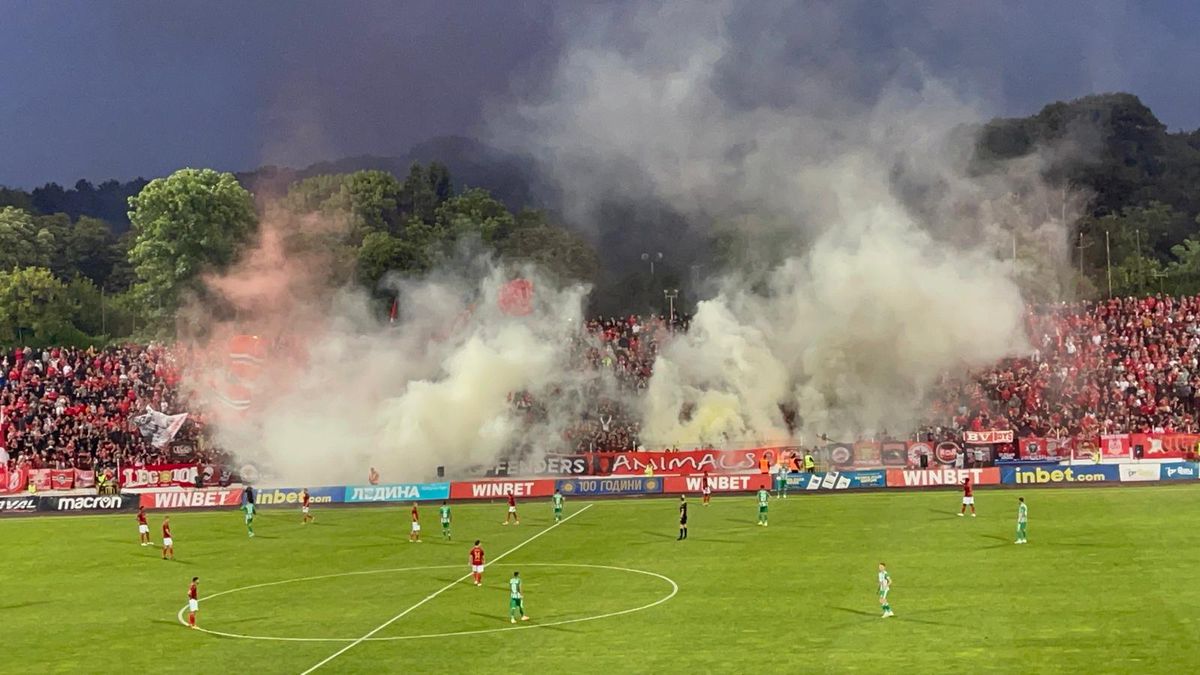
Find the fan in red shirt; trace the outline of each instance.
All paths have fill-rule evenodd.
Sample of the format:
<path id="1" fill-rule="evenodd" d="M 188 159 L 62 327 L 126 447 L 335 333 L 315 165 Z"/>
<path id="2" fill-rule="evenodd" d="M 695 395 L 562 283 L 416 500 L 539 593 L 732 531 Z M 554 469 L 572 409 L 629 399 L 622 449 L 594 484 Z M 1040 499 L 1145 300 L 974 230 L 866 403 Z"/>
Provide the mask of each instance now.
<path id="1" fill-rule="evenodd" d="M 193 629 L 197 628 L 196 623 L 196 614 L 198 611 L 198 590 L 197 592 L 198 577 L 193 577 L 188 590 L 188 604 L 189 612 L 188 621 L 189 627 Z"/>
<path id="2" fill-rule="evenodd" d="M 144 506 L 140 506 L 139 511 L 137 515 L 138 529 L 141 547 L 151 545 L 148 523 Z"/>
<path id="3" fill-rule="evenodd" d="M 506 518 L 502 525 L 508 525 L 511 520 L 515 520 L 516 525 L 520 525 L 519 517 L 517 513 L 516 503 L 514 494 L 510 493 L 507 498 L 508 507 L 507 511 Z"/>
<path id="4" fill-rule="evenodd" d="M 963 490 L 962 507 L 959 516 L 963 517 L 968 506 L 970 506 L 972 518 L 976 516 L 973 494 L 973 488 L 969 474 L 963 482 Z"/>
<path id="5" fill-rule="evenodd" d="M 412 521 L 409 541 L 420 543 L 420 529 L 418 510 L 416 501 L 414 502 L 411 511 L 411 521 Z"/>
<path id="6" fill-rule="evenodd" d="M 480 541 L 476 540 L 474 545 L 470 552 L 470 558 L 471 572 L 476 586 L 482 586 L 482 576 L 484 569 L 485 559 L 484 552 L 480 545 Z"/>
<path id="7" fill-rule="evenodd" d="M 164 560 L 169 558 L 171 560 L 175 559 L 173 547 L 173 542 L 168 517 L 164 517 L 162 525 L 162 534 L 163 538 L 162 551 L 162 556 Z"/>

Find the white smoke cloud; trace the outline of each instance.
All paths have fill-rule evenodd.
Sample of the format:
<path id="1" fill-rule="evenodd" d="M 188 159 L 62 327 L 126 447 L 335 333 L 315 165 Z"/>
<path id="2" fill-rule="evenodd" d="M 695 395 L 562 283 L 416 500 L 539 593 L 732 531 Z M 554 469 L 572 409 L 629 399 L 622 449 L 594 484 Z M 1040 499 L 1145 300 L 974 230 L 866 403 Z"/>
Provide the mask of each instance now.
<path id="1" fill-rule="evenodd" d="M 1068 202 L 1042 183 L 1036 159 L 982 176 L 972 169 L 973 127 L 987 118 L 949 84 L 935 80 L 908 54 L 891 51 L 886 65 L 838 40 L 849 32 L 838 10 L 818 3 L 712 3 L 660 2 L 590 20 L 563 20 L 567 45 L 559 69 L 541 99 L 495 119 L 493 142 L 533 154 L 558 181 L 567 214 L 593 223 L 604 202 L 658 200 L 708 227 L 735 222 L 739 235 L 776 248 L 720 281 L 721 293 L 698 305 L 692 331 L 676 340 L 660 355 L 641 412 L 648 445 L 771 441 L 787 434 L 779 403 L 795 407 L 804 433 L 814 434 L 908 433 L 932 385 L 944 373 L 960 374 L 1026 349 L 1021 328 L 1023 299 L 1015 277 L 1061 259 L 1066 248 L 1062 215 L 1047 205 Z M 1010 252 L 1017 239 L 1046 255 L 1014 266 Z M 779 262 L 779 241 L 799 242 L 801 252 Z"/>
<path id="2" fill-rule="evenodd" d="M 418 279 L 396 277 L 388 281 L 400 309 L 397 323 L 382 323 L 362 290 L 329 288 L 329 267 L 316 256 L 284 251 L 282 230 L 328 230 L 328 223 L 272 211 L 262 225 L 261 243 L 231 273 L 209 280 L 209 288 L 242 311 L 239 319 L 210 329 L 203 349 L 215 358 L 187 372 L 187 384 L 217 415 L 212 422 L 218 444 L 259 469 L 268 483 L 328 484 L 365 482 L 368 467 L 377 467 L 386 482 L 430 480 L 441 465 L 453 476 L 492 462 L 515 447 L 535 452 L 557 449 L 555 434 L 581 413 L 574 407 L 583 379 L 569 375 L 587 287 L 554 288 L 532 269 L 512 270 L 484 258 Z M 221 363 L 231 335 L 256 334 L 264 345 L 262 370 L 252 377 L 251 407 L 242 414 L 232 413 L 219 398 Z M 517 391 L 547 391 L 553 386 L 562 393 L 560 403 L 548 407 L 546 418 L 531 423 L 520 416 L 508 396 Z M 504 313 L 497 302 L 501 287 L 516 274 L 533 282 L 532 313 L 517 317 Z"/>

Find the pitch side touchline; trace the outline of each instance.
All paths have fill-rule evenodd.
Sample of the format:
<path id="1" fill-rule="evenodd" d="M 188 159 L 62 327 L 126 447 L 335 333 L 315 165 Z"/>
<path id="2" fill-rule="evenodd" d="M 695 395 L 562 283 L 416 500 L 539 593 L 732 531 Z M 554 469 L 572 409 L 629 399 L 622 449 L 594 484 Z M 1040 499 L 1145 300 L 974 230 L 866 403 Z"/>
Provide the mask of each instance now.
<path id="1" fill-rule="evenodd" d="M 472 575 L 468 573 L 431 594 L 398 614 L 305 671 L 300 675 L 308 675 L 374 635 L 446 591 L 460 584 Z M 562 520 L 554 523 L 549 527 L 534 534 L 534 535 L 493 559 L 493 564 L 571 519 L 591 508 L 594 504 L 588 504 L 583 508 L 573 513 Z"/>
<path id="2" fill-rule="evenodd" d="M 586 617 L 497 628 L 386 637 L 372 637 L 365 640 L 370 642 L 385 641 L 395 641 L 476 635 L 515 630 L 532 629 L 592 621 L 634 613 L 655 607 L 672 599 L 679 591 L 679 585 L 667 576 L 651 571 L 616 566 L 576 563 L 522 563 L 521 567 L 557 567 L 606 569 L 640 574 L 660 579 L 671 585 L 672 591 L 665 596 L 645 605 Z M 296 578 L 263 583 L 223 591 L 201 598 L 205 600 L 241 591 L 292 583 L 339 577 L 437 569 L 460 568 L 460 564 L 427 566 L 360 571 Z M 344 643 L 352 642 L 356 638 L 339 638 L 260 636 L 231 633 L 198 627 L 201 632 L 222 637 L 238 639 L 288 642 L 321 642 Z M 176 614 L 181 625 L 187 625 L 183 617 L 186 605 Z"/>

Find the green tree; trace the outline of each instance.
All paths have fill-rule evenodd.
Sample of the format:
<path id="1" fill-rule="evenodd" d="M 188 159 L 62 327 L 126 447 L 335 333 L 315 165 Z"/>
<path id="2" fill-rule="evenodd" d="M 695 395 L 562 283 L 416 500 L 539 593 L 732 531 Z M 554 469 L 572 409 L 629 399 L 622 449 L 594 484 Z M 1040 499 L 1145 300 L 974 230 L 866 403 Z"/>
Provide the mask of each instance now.
<path id="1" fill-rule="evenodd" d="M 580 236 L 563 228 L 545 225 L 518 228 L 498 247 L 504 260 L 533 264 L 540 270 L 560 282 L 576 281 L 595 282 L 599 276 L 600 262 L 595 250 Z"/>
<path id="2" fill-rule="evenodd" d="M 477 236 L 486 244 L 496 244 L 509 236 L 513 231 L 516 221 L 514 217 L 502 203 L 492 197 L 488 191 L 480 188 L 471 188 L 458 195 L 447 200 L 437 207 L 436 216 L 437 226 L 447 240 L 455 240 L 463 236 Z"/>
<path id="3" fill-rule="evenodd" d="M 49 269 L 42 267 L 26 267 L 0 273 L 0 341 L 9 345 L 19 345 L 42 346 L 52 344 L 78 344 L 82 336 L 71 324 L 72 308 L 64 285 Z"/>
<path id="4" fill-rule="evenodd" d="M 136 233 L 136 241 L 129 254 L 138 279 L 138 294 L 154 311 L 153 317 L 160 328 L 164 327 L 166 318 L 173 316 L 183 292 L 189 290 L 200 291 L 199 276 L 203 271 L 223 269 L 234 261 L 239 250 L 256 228 L 256 218 L 251 195 L 239 185 L 233 175 L 208 169 L 183 169 L 166 178 L 153 180 L 135 197 L 130 198 L 130 219 Z"/>
<path id="5" fill-rule="evenodd" d="M 422 242 L 399 238 L 383 232 L 372 232 L 365 237 L 359 248 L 357 260 L 359 282 L 373 289 L 388 271 L 406 272 L 426 272 L 430 266 L 430 251 Z"/>
<path id="6" fill-rule="evenodd" d="M 13 207 L 4 207 L 0 212 L 0 270 L 10 270 L 16 267 L 24 267 L 35 266 L 46 267 L 50 265 L 52 255 L 55 250 L 55 238 L 50 230 L 38 227 L 34 217 L 24 210 Z"/>
<path id="7" fill-rule="evenodd" d="M 113 246 L 116 242 L 110 226 L 104 221 L 91 217 L 83 216 L 74 223 L 66 234 L 63 247 L 68 267 L 74 273 L 67 276 L 82 275 L 102 287 L 106 284 L 114 266 Z"/>
<path id="8" fill-rule="evenodd" d="M 1170 282 L 1172 294 L 1194 295 L 1200 292 L 1200 241 L 1190 238 L 1171 248 L 1175 259 L 1168 264 L 1165 271 Z"/>

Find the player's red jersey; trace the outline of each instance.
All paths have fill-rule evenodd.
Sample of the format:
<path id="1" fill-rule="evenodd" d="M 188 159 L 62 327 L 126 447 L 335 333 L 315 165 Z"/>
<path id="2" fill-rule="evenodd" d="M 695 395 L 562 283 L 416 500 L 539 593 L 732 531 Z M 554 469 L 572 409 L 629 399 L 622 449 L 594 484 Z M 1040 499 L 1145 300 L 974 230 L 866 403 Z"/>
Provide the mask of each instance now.
<path id="1" fill-rule="evenodd" d="M 971 483 L 969 479 L 963 482 L 963 491 L 964 497 L 971 497 L 973 488 Z"/>
<path id="2" fill-rule="evenodd" d="M 137 516 L 138 521 L 139 525 L 147 525 L 147 520 L 146 516 L 144 512 L 139 512 Z"/>
<path id="3" fill-rule="evenodd" d="M 507 498 L 508 502 L 508 506 L 512 507 L 516 507 L 515 496 L 511 493 L 510 493 Z"/>
<path id="4" fill-rule="evenodd" d="M 471 565 L 484 565 L 484 552 L 481 547 L 475 546 L 470 551 Z"/>
<path id="5" fill-rule="evenodd" d="M 308 492 L 303 492 L 302 495 L 302 506 L 307 507 L 309 506 L 309 500 L 310 498 Z"/>
<path id="6" fill-rule="evenodd" d="M 164 522 L 162 526 L 162 531 L 164 539 L 172 537 L 169 524 Z"/>
<path id="7" fill-rule="evenodd" d="M 418 522 L 419 518 L 418 517 L 418 511 L 416 507 L 414 506 L 411 511 L 411 516 L 412 522 Z"/>
<path id="8" fill-rule="evenodd" d="M 194 600 L 198 599 L 197 596 L 197 584 L 193 581 L 189 586 L 188 594 L 188 598 Z"/>

